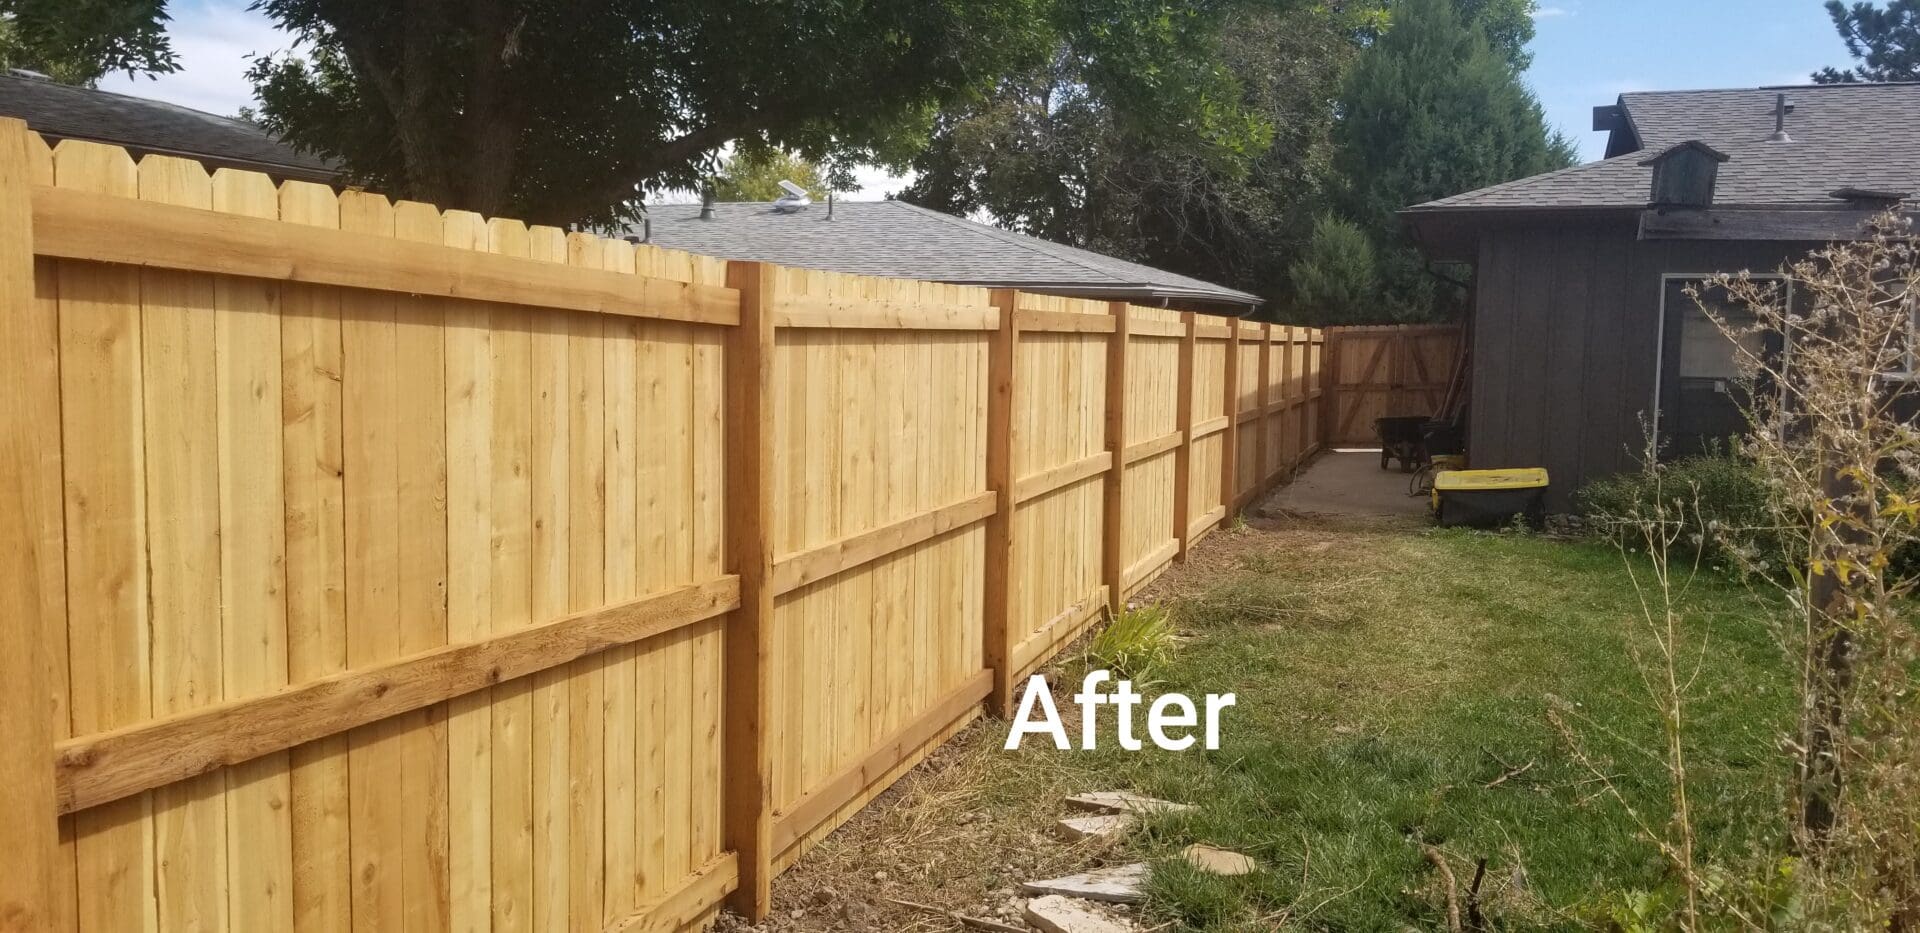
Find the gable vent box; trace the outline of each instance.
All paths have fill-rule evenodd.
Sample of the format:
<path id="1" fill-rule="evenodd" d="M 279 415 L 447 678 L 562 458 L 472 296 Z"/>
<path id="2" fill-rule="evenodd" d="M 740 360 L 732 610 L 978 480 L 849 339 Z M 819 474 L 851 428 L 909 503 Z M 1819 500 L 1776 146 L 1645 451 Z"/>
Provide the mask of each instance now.
<path id="1" fill-rule="evenodd" d="M 1713 205 L 1719 166 L 1730 161 L 1730 157 L 1699 141 L 1687 141 L 1639 163 L 1643 167 L 1652 167 L 1653 173 L 1650 206 L 1657 209 L 1705 209 Z"/>

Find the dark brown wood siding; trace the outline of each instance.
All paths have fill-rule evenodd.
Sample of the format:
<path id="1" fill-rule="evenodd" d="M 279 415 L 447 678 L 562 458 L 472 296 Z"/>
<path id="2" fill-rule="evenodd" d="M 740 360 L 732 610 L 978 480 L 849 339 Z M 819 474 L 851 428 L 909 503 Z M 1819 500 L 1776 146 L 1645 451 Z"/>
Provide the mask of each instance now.
<path id="1" fill-rule="evenodd" d="M 1653 410 L 1663 275 L 1740 271 L 1770 272 L 1814 247 L 1810 244 L 1736 243 L 1705 241 L 1637 241 L 1634 220 L 1618 222 L 1540 223 L 1485 230 L 1481 238 L 1476 274 L 1470 452 L 1475 468 L 1546 467 L 1552 476 L 1551 509 L 1570 509 L 1574 490 L 1589 480 L 1636 467 L 1644 441 L 1643 421 Z"/>

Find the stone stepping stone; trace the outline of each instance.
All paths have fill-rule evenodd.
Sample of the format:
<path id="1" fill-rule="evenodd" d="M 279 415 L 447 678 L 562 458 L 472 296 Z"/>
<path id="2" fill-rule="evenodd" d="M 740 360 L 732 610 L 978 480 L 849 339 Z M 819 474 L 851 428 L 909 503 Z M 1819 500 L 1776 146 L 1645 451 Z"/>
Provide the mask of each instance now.
<path id="1" fill-rule="evenodd" d="M 1096 870 L 1055 879 L 1022 883 L 1021 888 L 1027 893 L 1037 895 L 1059 894 L 1086 900 L 1125 904 L 1138 904 L 1146 900 L 1142 888 L 1149 875 L 1149 868 L 1144 862 Z"/>
<path id="2" fill-rule="evenodd" d="M 1026 906 L 1025 919 L 1032 928 L 1043 933 L 1131 933 L 1133 927 L 1128 923 L 1117 921 L 1098 912 L 1086 903 L 1058 895 L 1050 895 L 1030 900 Z"/>
<path id="3" fill-rule="evenodd" d="M 1201 844 L 1192 844 L 1183 851 L 1184 859 L 1197 870 L 1220 876 L 1237 876 L 1249 874 L 1257 869 L 1257 862 L 1247 855 Z"/>
<path id="4" fill-rule="evenodd" d="M 1142 815 L 1171 812 L 1187 812 L 1197 810 L 1194 806 L 1172 802 L 1121 791 L 1082 793 L 1066 798 L 1066 803 L 1073 808 L 1102 813 L 1129 813 Z"/>
<path id="5" fill-rule="evenodd" d="M 1056 824 L 1057 833 L 1069 841 L 1112 840 L 1123 836 L 1138 819 L 1133 813 L 1113 813 L 1061 819 Z"/>

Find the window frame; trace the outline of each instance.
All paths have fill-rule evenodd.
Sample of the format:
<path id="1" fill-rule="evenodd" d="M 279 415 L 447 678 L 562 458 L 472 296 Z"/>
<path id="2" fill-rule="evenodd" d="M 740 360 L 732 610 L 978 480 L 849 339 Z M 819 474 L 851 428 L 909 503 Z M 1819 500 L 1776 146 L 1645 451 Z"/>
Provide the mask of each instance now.
<path id="1" fill-rule="evenodd" d="M 1650 411 L 1650 428 L 1656 451 L 1662 440 L 1662 397 L 1666 388 L 1664 384 L 1667 349 L 1668 315 L 1669 296 L 1672 292 L 1671 284 L 1675 281 L 1705 282 L 1720 276 L 1741 274 L 1736 272 L 1666 272 L 1660 274 L 1659 309 L 1656 322 L 1653 393 Z M 1791 276 L 1780 272 L 1748 273 L 1750 279 L 1780 281 L 1786 284 L 1786 299 L 1789 310 L 1794 306 L 1796 281 Z M 1789 345 L 1783 347 L 1783 352 L 1790 355 L 1792 349 Z"/>

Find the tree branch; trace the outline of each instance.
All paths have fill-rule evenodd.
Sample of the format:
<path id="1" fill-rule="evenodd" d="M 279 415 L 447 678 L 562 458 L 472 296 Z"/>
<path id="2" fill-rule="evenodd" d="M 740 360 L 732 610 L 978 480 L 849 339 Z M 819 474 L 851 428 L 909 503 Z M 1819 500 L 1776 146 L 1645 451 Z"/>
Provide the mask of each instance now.
<path id="1" fill-rule="evenodd" d="M 715 149 L 739 137 L 750 127 L 758 125 L 758 115 L 749 113 L 725 122 L 705 125 L 655 146 L 633 149 L 600 186 L 572 191 L 568 197 L 557 200 L 554 213 L 576 219 L 596 213 L 611 205 L 632 200 L 638 184 L 705 152 Z"/>

